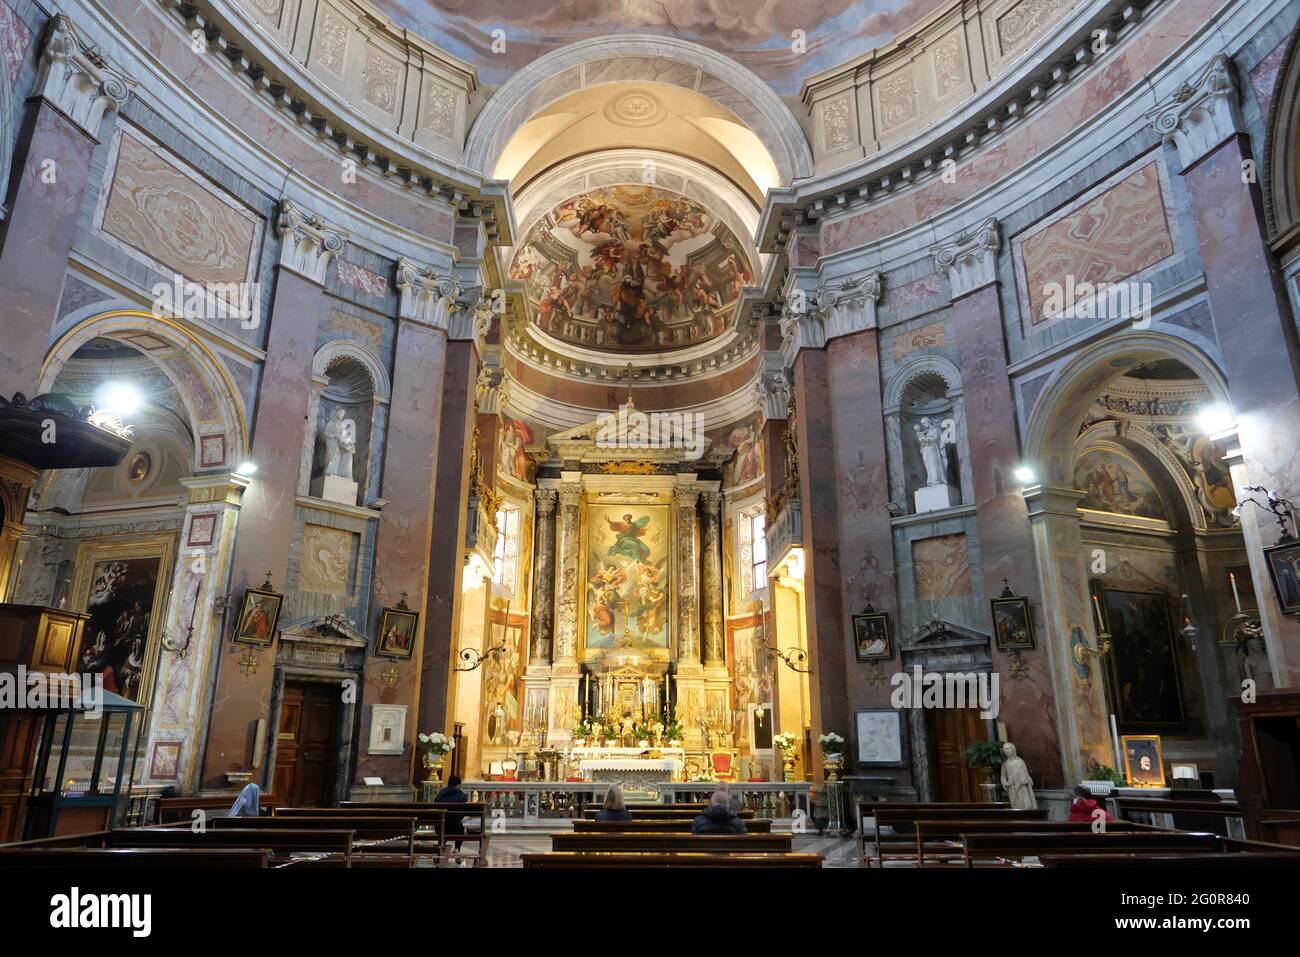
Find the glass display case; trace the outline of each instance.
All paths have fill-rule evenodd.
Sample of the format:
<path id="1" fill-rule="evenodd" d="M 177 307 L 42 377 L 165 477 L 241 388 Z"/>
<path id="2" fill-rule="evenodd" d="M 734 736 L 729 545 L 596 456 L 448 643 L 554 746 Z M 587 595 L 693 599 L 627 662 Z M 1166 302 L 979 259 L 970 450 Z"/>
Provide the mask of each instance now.
<path id="1" fill-rule="evenodd" d="M 136 736 L 133 732 L 143 706 L 104 690 L 98 708 L 79 708 L 49 712 L 41 726 L 31 793 L 29 797 L 26 833 L 27 839 L 92 832 L 115 827 L 125 819 L 134 772 Z"/>

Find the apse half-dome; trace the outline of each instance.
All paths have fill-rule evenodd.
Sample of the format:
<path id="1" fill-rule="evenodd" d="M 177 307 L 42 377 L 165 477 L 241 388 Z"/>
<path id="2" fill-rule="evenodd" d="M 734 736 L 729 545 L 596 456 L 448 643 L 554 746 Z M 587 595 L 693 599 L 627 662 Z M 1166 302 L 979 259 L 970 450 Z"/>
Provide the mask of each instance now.
<path id="1" fill-rule="evenodd" d="M 665 352 L 712 341 L 732 327 L 741 290 L 752 278 L 744 247 L 731 229 L 696 201 L 657 186 L 615 185 L 582 192 L 556 205 L 531 228 L 512 260 L 511 277 L 522 282 L 536 328 L 554 339 L 588 349 L 622 353 Z"/>

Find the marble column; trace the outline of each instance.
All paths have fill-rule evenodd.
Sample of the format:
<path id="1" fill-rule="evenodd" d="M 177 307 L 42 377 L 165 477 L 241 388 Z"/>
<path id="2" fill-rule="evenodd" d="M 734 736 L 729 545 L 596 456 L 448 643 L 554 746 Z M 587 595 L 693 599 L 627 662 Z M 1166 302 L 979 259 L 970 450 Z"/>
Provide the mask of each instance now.
<path id="1" fill-rule="evenodd" d="M 286 199 L 280 204 L 275 227 L 282 244 L 252 434 L 251 460 L 258 467 L 243 498 L 228 590 L 232 603 L 225 624 L 226 637 L 232 636 L 239 605 L 246 589 L 261 585 L 268 572 L 274 589 L 284 590 L 293 531 L 294 507 L 309 393 L 303 384 L 310 381 L 319 319 L 328 309 L 324 288 L 329 261 L 343 248 L 347 236 Z M 226 788 L 228 773 L 252 770 L 251 760 L 256 747 L 256 722 L 270 714 L 274 647 L 252 650 L 260 662 L 255 670 L 240 667 L 239 659 L 254 646 L 228 641 L 221 648 L 202 778 L 204 788 Z"/>
<path id="2" fill-rule="evenodd" d="M 557 518 L 557 545 L 558 587 L 554 632 L 553 672 L 577 674 L 578 620 L 578 591 L 582 580 L 581 569 L 582 565 L 581 544 L 579 538 L 582 491 L 580 473 L 564 471 L 558 493 L 559 511 Z"/>
<path id="3" fill-rule="evenodd" d="M 0 225 L 0 289 L 5 290 L 5 306 L 0 312 L 0 394 L 7 398 L 17 391 L 32 396 L 37 390 L 42 362 L 56 316 L 100 128 L 106 114 L 123 106 L 134 82 L 103 56 L 103 52 L 84 40 L 69 17 L 57 13 L 48 23 L 36 86 L 20 125 L 13 161 L 13 180 L 9 185 L 10 208 Z"/>
<path id="4" fill-rule="evenodd" d="M 1179 165 L 1191 200 L 1210 307 L 1237 425 L 1242 465 L 1232 470 L 1239 497 L 1247 495 L 1242 485 L 1262 486 L 1294 500 L 1300 497 L 1300 459 L 1296 454 L 1296 423 L 1300 421 L 1300 343 L 1282 277 L 1266 241 L 1262 197 L 1256 178 L 1242 174 L 1256 159 L 1241 121 L 1231 61 L 1219 54 L 1193 80 L 1176 88 L 1148 114 L 1156 131 L 1176 147 Z M 1260 547 L 1275 544 L 1277 531 L 1269 519 L 1262 521 L 1254 508 L 1241 511 L 1255 591 L 1261 598 L 1261 614 L 1276 687 L 1300 687 L 1300 619 L 1280 615 Z"/>
<path id="5" fill-rule="evenodd" d="M 698 566 L 696 555 L 698 489 L 692 484 L 679 487 L 674 491 L 675 533 L 677 543 L 678 627 L 676 660 L 678 673 L 700 672 L 699 605 L 697 582 Z"/>
<path id="6" fill-rule="evenodd" d="M 425 628 L 421 659 L 419 731 L 451 733 L 451 717 L 455 712 L 453 676 L 453 647 L 459 632 L 465 565 L 465 547 L 470 491 L 469 454 L 475 415 L 473 401 L 478 362 L 474 341 L 453 340 L 448 342 L 443 383 L 436 458 L 433 513 L 436 517 L 430 541 L 425 606 Z"/>
<path id="7" fill-rule="evenodd" d="M 1025 656 L 1027 664 L 1040 655 L 1046 655 L 1046 669 L 1051 677 L 1055 709 L 1047 696 L 1037 717 L 1040 724 L 1046 723 L 1044 716 L 1054 712 L 1059 729 L 1062 781 L 1068 785 L 1083 779 L 1091 762 L 1110 765 L 1114 761 L 1107 716 L 1103 674 L 1105 660 L 1087 654 L 1083 663 L 1076 660 L 1075 646 L 1097 649 L 1096 621 L 1091 604 L 1078 507 L 1084 493 L 1071 489 L 1034 486 L 1023 491 L 1028 511 L 1042 605 L 1042 627 L 1038 634 L 1038 650 Z M 1030 740 L 1021 726 L 1014 740 Z M 1044 772 L 1034 767 L 1035 779 Z"/>
<path id="8" fill-rule="evenodd" d="M 172 650 L 162 650 L 157 663 L 158 673 L 149 678 L 157 692 L 149 716 L 147 743 L 139 759 L 145 763 L 142 780 L 158 785 L 172 785 L 187 793 L 195 786 L 203 734 L 202 722 L 196 720 L 207 700 L 207 680 L 214 655 L 220 647 L 220 616 L 212 600 L 227 584 L 242 497 L 251 480 L 224 472 L 180 479 L 189 493 L 162 632 L 171 638 Z M 174 776 L 154 777 L 153 757 L 157 743 L 178 748 Z"/>
<path id="9" fill-rule="evenodd" d="M 445 277 L 432 267 L 401 260 L 395 276 L 399 295 L 391 397 L 384 447 L 381 497 L 386 501 L 378 519 L 368 634 L 376 630 L 383 608 L 396 606 L 404 596 L 410 609 L 427 608 L 435 480 L 437 476 L 448 320 L 451 303 Z M 410 660 L 375 657 L 372 648 L 366 657 L 359 748 L 353 785 L 358 787 L 366 776 L 381 778 L 390 786 L 411 782 L 411 758 L 418 730 L 415 715 L 427 617 L 422 613 Z M 368 742 L 373 709 L 374 703 L 407 705 L 406 741 L 412 750 L 400 755 L 370 755 L 364 742 Z"/>
<path id="10" fill-rule="evenodd" d="M 948 276 L 952 296 L 953 324 L 959 358 L 980 549 L 983 592 L 987 599 L 1001 594 L 1005 577 L 1016 594 L 1029 596 L 1032 608 L 1041 605 L 1026 503 L 1013 474 L 1021 459 L 1015 408 L 1007 366 L 1002 314 L 997 283 L 997 263 L 1001 240 L 997 221 L 991 218 L 930 248 L 938 269 Z M 1056 705 L 1052 674 L 1044 644 L 1065 642 L 1069 632 L 1053 631 L 1038 620 L 1039 649 L 1021 653 L 1019 660 L 997 650 L 995 640 L 989 648 L 999 675 L 1003 722 L 1042 787 L 1063 787 L 1061 742 L 1053 722 L 1041 720 L 1044 714 L 1053 714 Z M 990 605 L 981 610 L 986 633 L 994 635 Z"/>
<path id="11" fill-rule="evenodd" d="M 537 488 L 534 493 L 536 506 L 536 529 L 532 602 L 533 616 L 529 657 L 529 667 L 550 665 L 554 618 L 555 581 L 556 506 L 558 495 L 553 488 Z"/>
<path id="12" fill-rule="evenodd" d="M 722 493 L 709 488 L 700 495 L 702 511 L 701 532 L 701 562 L 700 591 L 702 607 L 702 629 L 704 660 L 705 667 L 726 668 L 723 604 L 721 525 Z"/>

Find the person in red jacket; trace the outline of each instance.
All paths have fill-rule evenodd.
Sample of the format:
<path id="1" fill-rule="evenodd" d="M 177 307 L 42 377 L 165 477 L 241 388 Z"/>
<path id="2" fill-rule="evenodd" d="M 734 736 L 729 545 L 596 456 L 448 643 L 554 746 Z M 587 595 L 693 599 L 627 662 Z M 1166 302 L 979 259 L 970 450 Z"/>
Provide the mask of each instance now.
<path id="1" fill-rule="evenodd" d="M 1068 821 L 1073 822 L 1091 823 L 1094 819 L 1094 813 L 1099 807 L 1104 815 L 1105 821 L 1109 822 L 1114 820 L 1113 816 L 1094 800 L 1091 790 L 1084 786 L 1079 786 L 1074 789 L 1075 798 L 1070 807 Z"/>

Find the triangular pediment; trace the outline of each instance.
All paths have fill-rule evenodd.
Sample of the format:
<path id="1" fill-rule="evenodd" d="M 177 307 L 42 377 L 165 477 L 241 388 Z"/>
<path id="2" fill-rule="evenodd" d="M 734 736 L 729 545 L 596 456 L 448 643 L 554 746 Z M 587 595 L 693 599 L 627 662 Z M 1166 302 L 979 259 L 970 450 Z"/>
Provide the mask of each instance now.
<path id="1" fill-rule="evenodd" d="M 937 618 L 933 618 L 922 625 L 903 640 L 902 645 L 903 650 L 954 648 L 965 646 L 988 646 L 991 639 L 989 635 Z"/>
<path id="2" fill-rule="evenodd" d="M 305 642 L 343 647 L 366 647 L 368 643 L 366 636 L 356 628 L 353 623 L 336 614 L 299 619 L 281 626 L 281 640 L 291 642 Z"/>
<path id="3" fill-rule="evenodd" d="M 547 458 L 565 463 L 643 462 L 666 465 L 697 464 L 701 467 L 716 468 L 734 452 L 729 448 L 713 450 L 711 440 L 703 434 L 702 422 L 691 413 L 673 412 L 641 412 L 629 401 L 615 412 L 605 413 L 588 422 L 549 436 L 546 440 Z M 683 429 L 687 430 L 690 442 L 682 442 Z"/>

